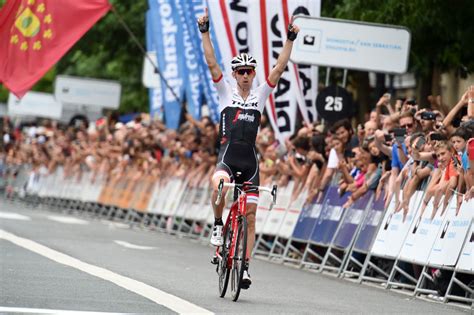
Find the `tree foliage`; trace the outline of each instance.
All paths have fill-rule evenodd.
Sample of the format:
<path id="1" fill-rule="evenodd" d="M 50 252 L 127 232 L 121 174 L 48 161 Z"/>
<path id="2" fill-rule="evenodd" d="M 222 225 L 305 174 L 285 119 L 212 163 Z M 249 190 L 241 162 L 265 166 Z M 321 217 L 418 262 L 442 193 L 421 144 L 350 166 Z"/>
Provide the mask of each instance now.
<path id="1" fill-rule="evenodd" d="M 474 23 L 471 16 L 474 11 L 474 1 L 468 0 L 447 1 L 443 0 L 340 0 L 334 1 L 327 7 L 325 12 L 331 16 L 338 18 L 404 26 L 408 28 L 411 32 L 410 70 L 421 76 L 430 76 L 434 66 L 443 71 L 455 69 L 460 70 L 460 74 L 465 71 L 470 72 L 474 71 L 474 50 L 468 48 L 474 43 Z"/>
<path id="2" fill-rule="evenodd" d="M 46 75 L 31 89 L 37 91 L 53 92 L 55 74 L 62 74 L 120 81 L 122 86 L 121 112 L 148 111 L 147 91 L 142 84 L 141 80 L 142 74 L 143 54 L 121 24 L 113 12 L 109 13 L 96 23 Z M 139 40 L 143 47 L 145 43 L 145 13 L 148 8 L 147 1 L 143 0 L 135 1 L 127 1 L 109 0 L 114 6 L 116 10 Z M 3 85 L 0 91 L 0 101 L 6 101 L 9 93 Z M 4 4 L 5 0 L 0 0 L 0 5 Z"/>
<path id="3" fill-rule="evenodd" d="M 142 75 L 143 54 L 131 37 L 120 23 L 117 17 L 112 11 L 105 15 L 83 38 L 76 43 L 69 53 L 65 55 L 57 65 L 57 73 L 61 74 L 117 80 L 122 84 L 122 94 L 120 111 L 124 112 L 141 111 L 148 111 L 147 92 L 141 81 Z M 126 1 L 110 0 L 119 14 L 144 47 L 145 43 L 145 13 L 148 8 L 147 1 L 143 0 L 135 1 Z"/>

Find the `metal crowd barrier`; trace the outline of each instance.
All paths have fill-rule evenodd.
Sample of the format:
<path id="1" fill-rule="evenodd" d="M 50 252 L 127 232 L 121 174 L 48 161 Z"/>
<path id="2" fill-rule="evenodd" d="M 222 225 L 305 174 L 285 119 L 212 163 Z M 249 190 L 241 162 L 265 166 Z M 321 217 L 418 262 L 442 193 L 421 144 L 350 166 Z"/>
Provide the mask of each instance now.
<path id="1" fill-rule="evenodd" d="M 432 220 L 432 200 L 421 215 L 421 206 L 424 190 L 416 191 L 411 199 L 407 216 L 403 217 L 402 211 L 395 212 L 396 205 L 393 198 L 385 210 L 383 196 L 376 198 L 370 191 L 346 210 L 342 206 L 348 198 L 347 193 L 340 197 L 336 187 L 332 186 L 325 191 L 322 200 L 305 203 L 307 192 L 303 191 L 295 200 L 291 200 L 294 184 L 291 180 L 286 187 L 280 187 L 276 205 L 269 212 L 270 198 L 264 194 L 260 197 L 256 220 L 256 241 L 254 255 L 261 258 L 322 272 L 361 283 L 382 283 L 385 289 L 402 289 L 416 296 L 424 296 L 437 293 L 432 285 L 438 280 L 432 275 L 440 272 L 450 276 L 446 291 L 438 298 L 444 302 L 457 301 L 472 306 L 474 293 L 474 199 L 464 202 L 458 212 L 456 208 L 456 198 L 451 198 L 444 213 L 440 208 Z M 138 226 L 208 242 L 214 218 L 210 202 L 211 190 L 207 174 L 192 183 L 179 178 L 155 179 L 150 176 L 137 177 L 128 173 L 107 179 L 104 175 L 87 172 L 70 177 L 62 167 L 49 175 L 44 169 L 34 170 L 31 166 L 25 165 L 17 169 L 16 176 L 7 179 L 4 192 L 6 198 L 22 200 L 34 205 L 43 205 L 64 211 L 124 221 L 133 226 Z M 411 272 L 407 266 L 418 266 L 418 270 Z M 223 215 L 229 211 L 229 201 Z"/>

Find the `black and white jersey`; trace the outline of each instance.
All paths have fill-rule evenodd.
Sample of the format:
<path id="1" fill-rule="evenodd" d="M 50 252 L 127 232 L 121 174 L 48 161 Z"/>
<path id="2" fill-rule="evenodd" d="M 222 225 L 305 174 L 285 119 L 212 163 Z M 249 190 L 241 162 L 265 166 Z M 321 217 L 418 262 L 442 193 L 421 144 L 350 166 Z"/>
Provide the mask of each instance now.
<path id="1" fill-rule="evenodd" d="M 218 93 L 219 99 L 220 123 L 220 134 L 221 144 L 225 144 L 228 142 L 245 142 L 251 145 L 255 145 L 256 137 L 260 124 L 261 116 L 263 112 L 266 100 L 273 90 L 275 86 L 271 86 L 269 82 L 264 83 L 252 90 L 245 101 L 238 93 L 237 88 L 233 88 L 222 76 L 214 82 Z"/>

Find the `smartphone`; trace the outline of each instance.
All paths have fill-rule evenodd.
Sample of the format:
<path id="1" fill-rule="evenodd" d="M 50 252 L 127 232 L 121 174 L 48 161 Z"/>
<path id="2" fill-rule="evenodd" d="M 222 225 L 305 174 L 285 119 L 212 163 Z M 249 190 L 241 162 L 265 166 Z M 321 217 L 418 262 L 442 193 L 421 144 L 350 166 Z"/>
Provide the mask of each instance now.
<path id="1" fill-rule="evenodd" d="M 405 138 L 406 132 L 406 128 L 394 128 L 393 131 L 395 138 L 399 143 L 403 143 L 403 142 Z"/>
<path id="2" fill-rule="evenodd" d="M 407 101 L 406 99 L 406 104 L 409 105 L 416 105 L 417 103 L 415 99 L 408 99 Z"/>
<path id="3" fill-rule="evenodd" d="M 424 137 L 420 137 L 415 141 L 417 141 L 415 147 L 417 150 L 421 150 L 422 146 L 426 143 L 426 141 Z"/>
<path id="4" fill-rule="evenodd" d="M 385 93 L 383 96 L 389 100 L 391 99 L 391 94 L 389 93 Z"/>
<path id="5" fill-rule="evenodd" d="M 392 135 L 390 134 L 384 134 L 385 141 L 388 142 L 392 141 L 393 139 Z"/>
<path id="6" fill-rule="evenodd" d="M 422 112 L 420 116 L 422 117 L 419 117 L 423 120 L 432 120 L 432 121 L 436 120 L 436 115 L 437 117 L 436 113 L 432 112 L 424 111 L 426 112 Z"/>

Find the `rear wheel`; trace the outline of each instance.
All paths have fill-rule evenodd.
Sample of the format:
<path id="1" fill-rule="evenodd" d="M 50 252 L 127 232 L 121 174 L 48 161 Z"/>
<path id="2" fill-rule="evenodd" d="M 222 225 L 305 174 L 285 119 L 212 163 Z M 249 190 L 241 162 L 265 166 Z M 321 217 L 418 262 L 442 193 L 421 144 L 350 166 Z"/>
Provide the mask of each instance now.
<path id="1" fill-rule="evenodd" d="M 234 255 L 232 264 L 231 277 L 231 289 L 232 297 L 233 301 L 237 301 L 240 293 L 241 288 L 241 284 L 245 268 L 247 248 L 247 221 L 245 216 L 241 216 L 239 219 L 238 229 L 235 235 L 235 242 Z"/>
<path id="2" fill-rule="evenodd" d="M 221 298 L 225 296 L 229 280 L 230 270 L 230 266 L 228 266 L 229 251 L 232 238 L 232 232 L 229 224 L 224 227 L 224 232 L 223 245 L 221 246 L 220 253 L 222 259 L 220 260 L 217 268 L 219 283 L 219 294 Z"/>

